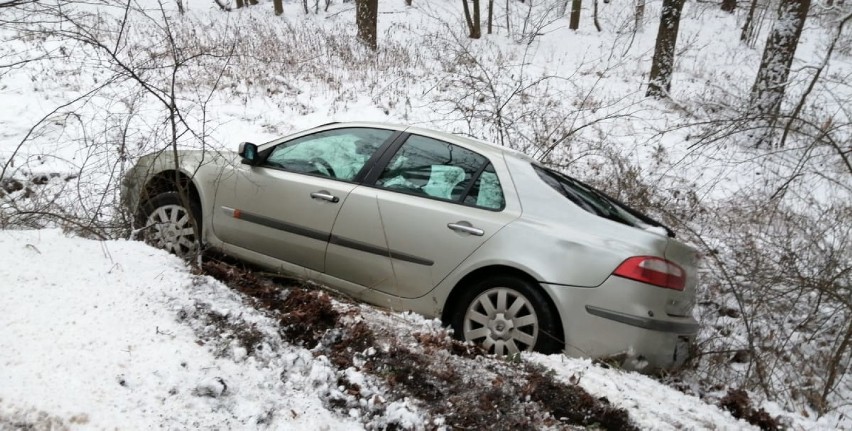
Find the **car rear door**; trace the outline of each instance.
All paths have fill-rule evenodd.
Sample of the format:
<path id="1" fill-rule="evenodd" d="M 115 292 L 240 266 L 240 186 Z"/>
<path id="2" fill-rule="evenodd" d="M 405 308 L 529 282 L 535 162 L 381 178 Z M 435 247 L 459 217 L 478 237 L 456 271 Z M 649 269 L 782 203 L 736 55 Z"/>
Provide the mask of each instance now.
<path id="1" fill-rule="evenodd" d="M 357 185 L 358 176 L 373 155 L 395 132 L 391 130 L 368 128 L 342 128 L 317 132 L 280 143 L 262 151 L 259 166 L 241 164 L 225 169 L 218 183 L 213 214 L 213 230 L 217 237 L 226 243 L 317 271 L 324 271 L 325 254 L 333 224 L 348 195 Z"/>
<path id="2" fill-rule="evenodd" d="M 385 253 L 390 258 L 395 284 L 379 284 L 375 288 L 391 295 L 407 298 L 419 297 L 428 293 L 455 268 L 500 229 L 520 215 L 519 207 L 507 208 L 500 175 L 507 176 L 502 156 L 493 160 L 461 146 L 425 136 L 410 135 L 395 152 L 389 154 L 367 180 L 375 195 L 379 218 L 384 235 Z"/>

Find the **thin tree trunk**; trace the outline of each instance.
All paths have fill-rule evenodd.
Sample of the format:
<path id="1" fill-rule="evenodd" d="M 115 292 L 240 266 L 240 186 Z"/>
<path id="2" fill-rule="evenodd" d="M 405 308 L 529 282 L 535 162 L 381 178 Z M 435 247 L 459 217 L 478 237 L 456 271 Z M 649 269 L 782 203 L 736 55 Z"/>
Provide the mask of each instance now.
<path id="1" fill-rule="evenodd" d="M 752 0 L 749 7 L 749 10 L 742 28 L 740 39 L 743 42 L 748 42 L 751 38 L 753 32 L 754 22 L 754 17 L 757 5 L 758 0 Z"/>
<path id="2" fill-rule="evenodd" d="M 283 14 L 283 0 L 273 0 L 275 15 L 279 15 Z"/>
<path id="3" fill-rule="evenodd" d="M 487 29 L 487 33 L 492 35 L 493 14 L 494 0 L 488 0 L 488 8 Z"/>
<path id="4" fill-rule="evenodd" d="M 480 17 L 479 0 L 473 0 L 473 13 L 471 17 L 470 7 L 468 4 L 468 0 L 462 0 L 465 18 L 469 31 L 469 37 L 475 39 L 481 38 L 481 30 Z"/>
<path id="5" fill-rule="evenodd" d="M 760 66 L 751 93 L 751 106 L 759 113 L 773 117 L 777 117 L 784 96 L 791 65 L 794 58 L 797 46 L 807 15 L 811 0 L 781 0 L 778 11 L 778 18 L 767 40 Z"/>
<path id="6" fill-rule="evenodd" d="M 598 0 L 593 0 L 593 22 L 597 31 L 600 32 L 602 31 L 601 25 L 600 25 L 598 17 Z"/>
<path id="7" fill-rule="evenodd" d="M 244 0 L 236 0 L 236 4 L 235 8 L 239 9 L 240 8 L 245 7 Z"/>
<path id="8" fill-rule="evenodd" d="M 685 0 L 663 0 L 662 10 L 648 87 L 646 97 L 669 97 L 674 61 L 674 56 L 679 27 L 680 17 Z"/>
<path id="9" fill-rule="evenodd" d="M 580 12 L 582 4 L 582 0 L 572 0 L 572 4 L 569 23 L 569 28 L 576 31 L 579 27 L 580 19 Z"/>
<path id="10" fill-rule="evenodd" d="M 737 0 L 722 0 L 721 6 L 721 10 L 727 12 L 731 13 L 735 12 L 737 4 Z"/>
<path id="11" fill-rule="evenodd" d="M 506 24 L 507 34 L 511 34 L 510 15 L 511 17 L 510 8 L 510 0 L 506 0 Z"/>
<path id="12" fill-rule="evenodd" d="M 642 26 L 644 19 L 644 15 L 646 3 L 645 0 L 636 0 L 635 11 L 635 19 L 634 32 L 638 31 Z"/>
<path id="13" fill-rule="evenodd" d="M 358 38 L 373 50 L 377 50 L 377 22 L 378 0 L 356 0 L 356 23 L 358 30 Z"/>

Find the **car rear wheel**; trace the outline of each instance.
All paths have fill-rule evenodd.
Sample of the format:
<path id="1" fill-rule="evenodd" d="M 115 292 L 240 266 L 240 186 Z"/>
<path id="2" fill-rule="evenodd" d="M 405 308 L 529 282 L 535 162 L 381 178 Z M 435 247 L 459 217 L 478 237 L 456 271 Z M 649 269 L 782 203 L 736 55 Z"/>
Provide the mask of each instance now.
<path id="1" fill-rule="evenodd" d="M 167 192 L 156 196 L 143 205 L 140 219 L 144 222 L 142 229 L 142 234 L 145 241 L 152 246 L 163 249 L 182 257 L 190 257 L 198 252 L 200 243 L 195 223 L 200 220 L 200 210 L 196 204 L 192 202 L 187 203 L 190 209 L 186 208 L 184 202 L 176 192 Z"/>
<path id="2" fill-rule="evenodd" d="M 544 353 L 553 353 L 558 351 L 562 344 L 559 336 L 556 315 L 541 291 L 525 280 L 514 277 L 494 277 L 482 281 L 473 286 L 460 302 L 462 308 L 456 314 L 453 320 L 454 333 L 461 339 L 479 344 L 488 352 L 500 356 L 516 354 L 523 351 L 538 351 Z"/>

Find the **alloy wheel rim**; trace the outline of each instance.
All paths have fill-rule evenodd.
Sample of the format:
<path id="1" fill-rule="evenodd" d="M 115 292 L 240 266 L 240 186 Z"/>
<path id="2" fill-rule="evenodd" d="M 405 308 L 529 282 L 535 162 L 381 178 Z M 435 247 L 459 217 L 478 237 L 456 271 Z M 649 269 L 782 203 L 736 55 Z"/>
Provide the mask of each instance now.
<path id="1" fill-rule="evenodd" d="M 193 254 L 197 249 L 197 244 L 194 227 L 189 213 L 182 207 L 178 205 L 165 205 L 157 208 L 149 215 L 146 224 L 147 233 L 146 237 L 148 242 L 152 245 L 180 256 L 187 256 Z"/>
<path id="2" fill-rule="evenodd" d="M 516 354 L 522 351 L 531 351 L 535 346 L 539 330 L 538 319 L 532 304 L 526 297 L 513 289 L 502 287 L 496 287 L 484 291 L 471 302 L 466 311 L 464 318 L 463 331 L 465 340 L 479 343 L 489 352 L 499 356 Z"/>

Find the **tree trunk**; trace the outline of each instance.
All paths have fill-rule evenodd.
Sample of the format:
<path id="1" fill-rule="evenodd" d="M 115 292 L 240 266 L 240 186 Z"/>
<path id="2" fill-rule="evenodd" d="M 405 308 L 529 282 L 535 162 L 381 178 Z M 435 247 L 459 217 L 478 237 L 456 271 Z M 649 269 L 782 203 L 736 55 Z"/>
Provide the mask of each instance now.
<path id="1" fill-rule="evenodd" d="M 569 28 L 576 31 L 579 27 L 580 17 L 580 12 L 582 4 L 582 0 L 572 0 L 571 13 L 570 12 Z"/>
<path id="2" fill-rule="evenodd" d="M 412 0 L 405 0 L 406 7 L 407 6 L 411 6 L 412 4 Z"/>
<path id="3" fill-rule="evenodd" d="M 275 15 L 279 15 L 283 14 L 283 0 L 273 0 Z"/>
<path id="4" fill-rule="evenodd" d="M 492 34 L 493 19 L 493 14 L 494 0 L 489 0 L 488 3 L 488 9 L 487 28 L 487 32 L 488 34 Z"/>
<path id="5" fill-rule="evenodd" d="M 737 0 L 722 0 L 721 6 L 721 10 L 727 12 L 731 13 L 735 12 L 737 4 Z"/>
<path id="6" fill-rule="evenodd" d="M 358 30 L 358 38 L 373 50 L 377 50 L 377 22 L 378 0 L 356 0 L 356 22 Z"/>
<path id="7" fill-rule="evenodd" d="M 791 66 L 807 15 L 811 0 L 782 0 L 779 6 L 777 20 L 767 40 L 760 66 L 751 93 L 751 105 L 758 113 L 776 117 L 779 113 Z"/>
<path id="8" fill-rule="evenodd" d="M 595 27 L 598 32 L 602 32 L 602 28 L 599 22 L 598 15 L 598 0 L 593 0 L 593 22 Z"/>
<path id="9" fill-rule="evenodd" d="M 645 0 L 636 0 L 635 11 L 635 19 L 634 32 L 638 31 L 642 26 L 644 19 L 644 15 L 646 3 Z"/>
<path id="10" fill-rule="evenodd" d="M 465 18 L 469 31 L 469 37 L 475 39 L 481 38 L 480 10 L 479 5 L 479 0 L 472 0 L 473 6 L 473 15 L 471 18 L 471 12 L 468 4 L 468 0 L 462 0 Z"/>
<path id="11" fill-rule="evenodd" d="M 506 0 L 506 12 L 505 16 L 506 20 L 506 26 L 507 34 L 511 35 L 511 30 L 510 15 L 511 17 L 510 8 L 510 0 Z"/>
<path id="12" fill-rule="evenodd" d="M 754 16 L 756 9 L 758 0 L 752 0 L 749 7 L 749 10 L 742 28 L 740 39 L 743 42 L 748 42 L 751 38 L 753 32 L 754 22 Z"/>
<path id="13" fill-rule="evenodd" d="M 245 6 L 244 1 L 245 0 L 236 0 L 236 6 L 234 6 L 238 9 L 241 8 Z"/>
<path id="14" fill-rule="evenodd" d="M 662 11 L 652 64 L 649 82 L 646 96 L 653 97 L 667 97 L 670 91 L 674 60 L 674 56 L 679 26 L 680 17 L 685 0 L 663 0 Z"/>

